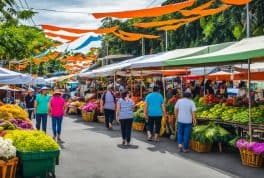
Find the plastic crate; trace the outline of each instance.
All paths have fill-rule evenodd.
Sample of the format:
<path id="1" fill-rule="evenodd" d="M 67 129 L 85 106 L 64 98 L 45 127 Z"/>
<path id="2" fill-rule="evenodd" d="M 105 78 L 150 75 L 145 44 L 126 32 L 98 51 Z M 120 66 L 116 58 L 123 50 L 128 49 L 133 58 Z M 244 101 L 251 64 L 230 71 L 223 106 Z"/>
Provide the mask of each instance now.
<path id="1" fill-rule="evenodd" d="M 57 151 L 39 152 L 22 152 L 18 151 L 17 154 L 17 155 L 19 158 L 19 168 L 22 172 L 23 177 L 33 177 L 38 176 L 41 178 L 45 178 L 48 173 L 53 173 L 51 174 L 55 175 L 55 166 L 60 153 L 60 151 L 58 150 Z"/>

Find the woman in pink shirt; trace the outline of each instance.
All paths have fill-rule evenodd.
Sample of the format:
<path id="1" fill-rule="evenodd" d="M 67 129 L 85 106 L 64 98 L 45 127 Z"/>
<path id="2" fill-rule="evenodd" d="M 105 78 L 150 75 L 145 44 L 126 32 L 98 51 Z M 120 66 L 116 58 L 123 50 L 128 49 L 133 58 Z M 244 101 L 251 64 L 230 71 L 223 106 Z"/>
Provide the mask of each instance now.
<path id="1" fill-rule="evenodd" d="M 53 136 L 54 140 L 61 141 L 60 134 L 61 136 L 61 127 L 64 114 L 65 106 L 65 100 L 61 97 L 62 93 L 58 90 L 55 90 L 53 95 L 50 101 L 49 112 L 52 118 L 52 124 Z"/>

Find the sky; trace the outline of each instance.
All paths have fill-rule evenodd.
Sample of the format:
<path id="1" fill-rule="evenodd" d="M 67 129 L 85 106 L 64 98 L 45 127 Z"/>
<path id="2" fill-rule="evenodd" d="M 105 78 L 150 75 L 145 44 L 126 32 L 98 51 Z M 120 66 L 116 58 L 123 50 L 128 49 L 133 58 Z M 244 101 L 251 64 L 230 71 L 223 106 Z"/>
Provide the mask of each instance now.
<path id="1" fill-rule="evenodd" d="M 148 7 L 160 6 L 160 4 L 165 0 L 17 0 L 17 4 L 21 7 L 27 8 L 27 3 L 30 8 L 39 9 L 47 9 L 63 11 L 72 12 L 82 12 L 80 13 L 65 13 L 53 12 L 38 10 L 34 10 L 38 12 L 33 18 L 34 22 L 38 25 L 42 24 L 46 24 L 72 28 L 84 28 L 89 29 L 98 28 L 100 25 L 100 19 L 96 19 L 88 13 L 95 12 L 101 12 L 120 11 L 129 10 L 140 9 Z M 34 23 L 29 20 L 21 22 L 24 24 L 31 25 Z"/>

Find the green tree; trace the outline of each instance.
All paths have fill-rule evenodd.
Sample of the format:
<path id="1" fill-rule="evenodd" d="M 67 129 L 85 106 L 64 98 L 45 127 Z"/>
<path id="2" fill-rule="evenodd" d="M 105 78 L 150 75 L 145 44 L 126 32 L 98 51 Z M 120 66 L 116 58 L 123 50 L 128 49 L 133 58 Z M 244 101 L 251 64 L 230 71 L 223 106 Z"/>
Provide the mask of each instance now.
<path id="1" fill-rule="evenodd" d="M 0 23 L 13 24 L 18 24 L 19 19 L 28 19 L 34 16 L 35 12 L 34 12 L 30 10 L 18 10 L 18 6 L 16 4 L 16 0 L 0 0 Z"/>
<path id="2" fill-rule="evenodd" d="M 3 59 L 9 60 L 14 59 L 18 59 L 18 60 L 26 58 L 33 56 L 51 46 L 52 45 L 52 41 L 50 39 L 46 38 L 44 32 L 36 28 L 32 27 L 24 26 L 23 25 L 19 26 L 3 24 L 4 25 L 0 25 L 0 60 Z"/>

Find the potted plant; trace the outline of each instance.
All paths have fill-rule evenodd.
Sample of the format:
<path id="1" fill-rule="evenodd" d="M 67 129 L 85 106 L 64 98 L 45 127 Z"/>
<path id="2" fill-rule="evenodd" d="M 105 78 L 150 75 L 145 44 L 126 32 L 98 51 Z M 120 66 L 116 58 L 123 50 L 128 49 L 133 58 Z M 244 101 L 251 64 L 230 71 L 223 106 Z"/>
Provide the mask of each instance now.
<path id="1" fill-rule="evenodd" d="M 94 117 L 94 113 L 97 107 L 97 104 L 93 102 L 89 102 L 85 104 L 82 108 L 82 117 L 84 121 L 93 121 Z"/>
<path id="2" fill-rule="evenodd" d="M 23 177 L 33 177 L 40 176 L 41 178 L 46 176 L 49 172 L 55 175 L 55 166 L 59 156 L 60 150 L 59 146 L 52 138 L 41 131 L 33 130 L 16 130 L 8 132 L 4 137 L 10 139 L 14 142 L 13 143 L 17 150 L 17 155 L 19 159 L 19 168 L 22 172 Z"/>
<path id="3" fill-rule="evenodd" d="M 218 125 L 216 125 L 212 123 L 211 123 L 207 125 L 202 125 L 194 127 L 192 131 L 191 138 L 191 143 L 190 145 L 192 150 L 198 152 L 210 152 L 212 147 L 212 144 L 216 142 L 219 143 L 226 142 L 229 140 L 230 134 L 230 133 Z M 219 145 L 219 147 L 221 153 L 221 148 Z"/>
<path id="4" fill-rule="evenodd" d="M 243 165 L 246 165 L 252 167 L 261 167 L 263 164 L 263 159 L 262 155 L 264 154 L 264 143 L 254 142 L 248 142 L 247 140 L 243 139 L 239 139 L 236 143 L 237 148 L 239 149 L 242 162 Z"/>
<path id="5" fill-rule="evenodd" d="M 18 159 L 16 156 L 16 149 L 13 145 L 11 140 L 9 139 L 5 139 L 1 137 L 0 138 L 0 177 L 6 177 L 15 178 L 16 172 L 16 168 L 18 163 Z"/>

